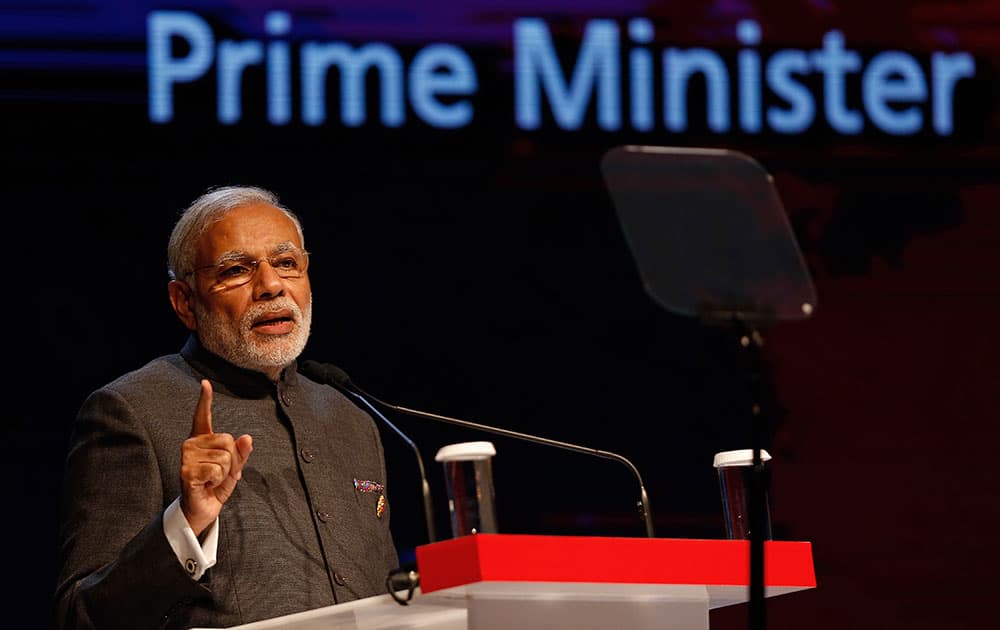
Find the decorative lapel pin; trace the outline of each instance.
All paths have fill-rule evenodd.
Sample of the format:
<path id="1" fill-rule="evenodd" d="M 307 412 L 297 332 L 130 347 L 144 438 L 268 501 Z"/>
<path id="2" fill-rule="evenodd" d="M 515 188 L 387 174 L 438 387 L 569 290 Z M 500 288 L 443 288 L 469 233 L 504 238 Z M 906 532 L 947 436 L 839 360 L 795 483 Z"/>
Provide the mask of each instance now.
<path id="1" fill-rule="evenodd" d="M 373 481 L 354 478 L 353 484 L 356 491 L 362 493 L 379 493 L 376 508 L 376 514 L 377 518 L 381 518 L 385 511 L 386 507 L 386 500 L 384 494 L 382 494 L 384 488 L 383 484 Z"/>
<path id="2" fill-rule="evenodd" d="M 381 493 L 384 487 L 383 484 L 368 480 L 360 480 L 356 478 L 353 480 L 353 484 L 356 491 L 363 493 Z"/>

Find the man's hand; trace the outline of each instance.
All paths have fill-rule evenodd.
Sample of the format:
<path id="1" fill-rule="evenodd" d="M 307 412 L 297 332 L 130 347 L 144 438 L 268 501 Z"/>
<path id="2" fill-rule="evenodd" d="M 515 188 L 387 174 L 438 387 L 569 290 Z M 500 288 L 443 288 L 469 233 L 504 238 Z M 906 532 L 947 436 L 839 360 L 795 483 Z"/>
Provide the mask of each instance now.
<path id="1" fill-rule="evenodd" d="M 214 522 L 242 476 L 243 467 L 252 450 L 252 437 L 244 434 L 236 440 L 229 434 L 213 433 L 211 409 L 213 391 L 210 382 L 202 379 L 200 397 L 195 411 L 191 434 L 182 447 L 180 507 L 195 534 L 199 535 Z"/>

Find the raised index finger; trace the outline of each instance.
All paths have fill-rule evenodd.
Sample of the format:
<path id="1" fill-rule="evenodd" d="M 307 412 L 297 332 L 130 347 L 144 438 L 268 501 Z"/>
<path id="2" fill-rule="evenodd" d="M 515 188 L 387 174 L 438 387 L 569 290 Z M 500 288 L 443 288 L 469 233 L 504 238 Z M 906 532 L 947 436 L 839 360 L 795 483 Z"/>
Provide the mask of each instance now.
<path id="1" fill-rule="evenodd" d="M 199 435 L 208 435 L 213 434 L 211 409 L 213 393 L 212 387 L 209 381 L 203 379 L 200 384 L 201 388 L 200 397 L 194 414 L 191 437 Z"/>

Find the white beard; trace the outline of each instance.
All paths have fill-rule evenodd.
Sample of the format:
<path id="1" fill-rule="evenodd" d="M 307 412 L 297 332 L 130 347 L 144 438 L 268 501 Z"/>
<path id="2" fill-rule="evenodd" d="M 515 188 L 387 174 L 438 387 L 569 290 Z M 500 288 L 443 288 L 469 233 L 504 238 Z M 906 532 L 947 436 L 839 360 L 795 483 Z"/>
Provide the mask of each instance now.
<path id="1" fill-rule="evenodd" d="M 192 305 L 197 324 L 198 337 L 206 349 L 235 365 L 247 369 L 271 374 L 293 362 L 303 351 L 307 342 L 311 326 L 312 300 L 311 295 L 305 309 L 301 309 L 290 297 L 282 297 L 252 306 L 243 316 L 235 328 L 232 321 L 215 312 L 204 312 L 197 303 Z M 253 332 L 252 323 L 262 316 L 280 310 L 291 311 L 295 326 L 291 332 L 281 335 L 261 335 Z"/>

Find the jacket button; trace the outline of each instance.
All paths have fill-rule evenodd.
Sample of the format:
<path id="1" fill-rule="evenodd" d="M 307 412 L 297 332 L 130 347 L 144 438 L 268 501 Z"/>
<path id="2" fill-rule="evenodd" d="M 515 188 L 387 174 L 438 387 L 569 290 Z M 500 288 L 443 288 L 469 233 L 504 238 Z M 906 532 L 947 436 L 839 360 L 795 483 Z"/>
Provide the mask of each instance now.
<path id="1" fill-rule="evenodd" d="M 322 510 L 316 510 L 316 514 L 320 521 L 325 523 L 329 520 L 331 515 L 327 512 Z"/>
<path id="2" fill-rule="evenodd" d="M 290 396 L 285 390 L 281 390 L 279 394 L 280 401 L 286 406 L 290 405 Z"/>
<path id="3" fill-rule="evenodd" d="M 339 572 L 335 571 L 333 576 L 336 584 L 340 586 L 345 586 L 347 581 L 345 577 Z"/>
<path id="4" fill-rule="evenodd" d="M 314 450 L 307 447 L 304 447 L 300 450 L 300 454 L 303 460 L 308 463 L 313 461 L 316 457 L 316 453 Z"/>

